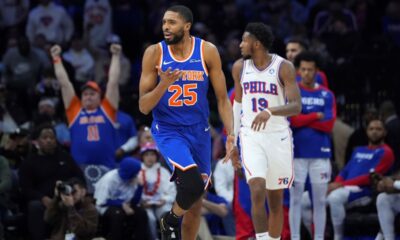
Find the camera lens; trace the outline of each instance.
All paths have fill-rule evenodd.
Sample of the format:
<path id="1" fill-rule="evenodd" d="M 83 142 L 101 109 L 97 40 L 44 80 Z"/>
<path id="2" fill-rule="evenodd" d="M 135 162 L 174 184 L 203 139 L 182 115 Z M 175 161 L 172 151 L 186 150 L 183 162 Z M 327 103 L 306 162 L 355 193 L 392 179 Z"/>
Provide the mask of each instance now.
<path id="1" fill-rule="evenodd" d="M 69 195 L 71 194 L 73 189 L 72 188 L 70 185 L 63 183 L 62 183 L 57 186 L 57 190 L 58 190 L 60 194 Z"/>

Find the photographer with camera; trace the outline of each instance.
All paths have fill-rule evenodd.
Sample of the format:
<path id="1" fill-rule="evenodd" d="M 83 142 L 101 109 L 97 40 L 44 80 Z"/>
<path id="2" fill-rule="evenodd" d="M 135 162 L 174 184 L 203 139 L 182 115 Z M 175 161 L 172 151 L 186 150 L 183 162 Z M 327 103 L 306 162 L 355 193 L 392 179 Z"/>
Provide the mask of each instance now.
<path id="1" fill-rule="evenodd" d="M 68 152 L 64 151 L 57 143 L 55 129 L 50 125 L 46 124 L 38 127 L 34 130 L 32 138 L 36 143 L 37 151 L 32 151 L 22 163 L 19 172 L 19 181 L 27 210 L 28 228 L 28 233 L 31 240 L 42 240 L 47 238 L 49 230 L 44 220 L 44 212 L 51 204 L 54 193 L 54 188 L 58 180 L 64 181 L 76 177 L 84 180 L 83 174 Z"/>
<path id="2" fill-rule="evenodd" d="M 56 184 L 54 197 L 45 212 L 45 221 L 52 226 L 51 240 L 71 240 L 69 239 L 80 240 L 92 239 L 96 233 L 98 222 L 98 213 L 92 198 L 86 196 L 87 190 L 83 181 L 77 178 L 72 178 L 65 182 L 58 181 Z"/>

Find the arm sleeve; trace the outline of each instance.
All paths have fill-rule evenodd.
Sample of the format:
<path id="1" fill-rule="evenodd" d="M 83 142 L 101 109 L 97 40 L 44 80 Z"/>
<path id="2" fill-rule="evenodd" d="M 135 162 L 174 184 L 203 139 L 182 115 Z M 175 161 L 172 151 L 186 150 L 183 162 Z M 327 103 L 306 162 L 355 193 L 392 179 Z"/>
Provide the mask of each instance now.
<path id="1" fill-rule="evenodd" d="M 328 133 L 332 132 L 333 127 L 336 119 L 336 105 L 334 95 L 329 91 L 326 99 L 324 111 L 324 117 L 325 118 L 320 121 L 313 122 L 310 126 L 310 127 L 320 131 Z"/>
<path id="2" fill-rule="evenodd" d="M 137 147 L 138 143 L 138 137 L 136 136 L 131 136 L 133 137 L 129 138 L 127 142 L 120 147 L 125 153 L 128 152 L 132 151 Z"/>
<path id="3" fill-rule="evenodd" d="M 305 114 L 301 114 L 294 116 L 290 118 L 290 122 L 292 127 L 297 128 L 301 127 L 308 126 L 312 123 L 317 121 L 318 120 L 318 116 L 316 112 L 315 113 Z"/>
<path id="4" fill-rule="evenodd" d="M 109 197 L 109 193 L 110 183 L 106 182 L 104 178 L 106 176 L 104 176 L 96 183 L 95 188 L 94 197 L 96 200 L 96 207 L 100 214 L 104 214 L 107 208 L 106 207 L 107 202 Z"/>
<path id="5" fill-rule="evenodd" d="M 234 100 L 233 104 L 233 108 L 234 126 L 235 144 L 237 143 L 238 135 L 240 129 L 241 123 L 241 118 L 242 104 Z"/>
<path id="6" fill-rule="evenodd" d="M 139 204 L 141 200 L 143 190 L 143 186 L 142 186 L 138 184 L 137 187 L 137 188 L 131 201 L 132 205 L 136 205 L 135 206 Z"/>

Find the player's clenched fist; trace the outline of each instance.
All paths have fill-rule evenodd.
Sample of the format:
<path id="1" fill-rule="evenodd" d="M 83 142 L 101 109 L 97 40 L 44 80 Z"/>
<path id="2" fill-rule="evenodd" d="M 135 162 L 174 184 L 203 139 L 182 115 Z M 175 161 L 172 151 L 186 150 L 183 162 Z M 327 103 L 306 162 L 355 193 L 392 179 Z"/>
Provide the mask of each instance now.
<path id="1" fill-rule="evenodd" d="M 61 47 L 59 45 L 55 45 L 51 47 L 50 52 L 53 59 L 59 57 L 61 53 Z"/>
<path id="2" fill-rule="evenodd" d="M 111 44 L 110 48 L 110 52 L 114 55 L 119 55 L 121 53 L 121 49 L 122 49 L 121 45 L 117 44 Z"/>

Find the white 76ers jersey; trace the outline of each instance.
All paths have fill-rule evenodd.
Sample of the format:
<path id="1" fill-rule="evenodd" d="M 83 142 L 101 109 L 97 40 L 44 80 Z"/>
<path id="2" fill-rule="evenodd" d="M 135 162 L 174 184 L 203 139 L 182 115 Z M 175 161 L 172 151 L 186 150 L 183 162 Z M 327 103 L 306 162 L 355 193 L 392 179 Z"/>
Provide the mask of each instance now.
<path id="1" fill-rule="evenodd" d="M 284 90 L 283 83 L 279 78 L 279 72 L 280 66 L 284 59 L 276 54 L 272 54 L 271 62 L 268 67 L 261 71 L 257 69 L 251 59 L 244 60 L 241 79 L 242 93 L 242 117 L 241 119 L 242 127 L 246 128 L 250 128 L 253 121 L 257 114 L 258 114 L 266 108 L 286 105 L 286 100 Z M 282 116 L 271 116 L 271 118 L 267 121 L 266 128 L 261 131 L 268 132 L 279 131 L 287 129 L 289 125 L 287 118 Z"/>

